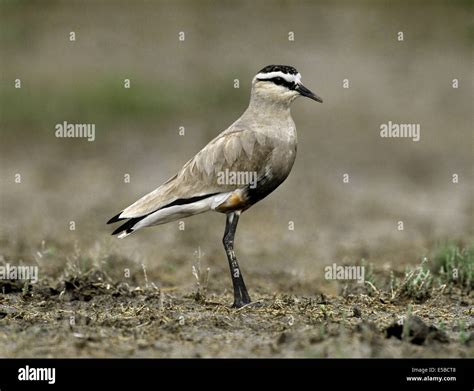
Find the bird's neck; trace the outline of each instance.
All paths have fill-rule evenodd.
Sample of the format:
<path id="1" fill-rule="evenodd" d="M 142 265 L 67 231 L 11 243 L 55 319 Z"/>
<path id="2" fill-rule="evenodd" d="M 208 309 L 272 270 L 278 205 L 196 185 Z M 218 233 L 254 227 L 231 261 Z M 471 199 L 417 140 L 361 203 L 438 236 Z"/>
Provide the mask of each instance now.
<path id="1" fill-rule="evenodd" d="M 266 96 L 261 96 L 257 94 L 253 93 L 251 97 L 249 105 L 246 112 L 247 114 L 252 116 L 255 118 L 262 118 L 278 120 L 286 120 L 290 115 L 290 106 L 291 102 L 284 100 L 279 100 L 271 99 Z"/>

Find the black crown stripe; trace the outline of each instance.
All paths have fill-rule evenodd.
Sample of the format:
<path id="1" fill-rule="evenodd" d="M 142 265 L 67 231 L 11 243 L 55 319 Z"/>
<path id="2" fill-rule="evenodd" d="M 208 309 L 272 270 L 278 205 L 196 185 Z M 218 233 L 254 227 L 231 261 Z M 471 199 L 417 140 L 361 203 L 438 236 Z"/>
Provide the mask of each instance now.
<path id="1" fill-rule="evenodd" d="M 277 72 L 279 71 L 288 74 L 296 75 L 298 72 L 294 67 L 285 65 L 268 65 L 259 71 L 259 73 L 264 73 Z"/>

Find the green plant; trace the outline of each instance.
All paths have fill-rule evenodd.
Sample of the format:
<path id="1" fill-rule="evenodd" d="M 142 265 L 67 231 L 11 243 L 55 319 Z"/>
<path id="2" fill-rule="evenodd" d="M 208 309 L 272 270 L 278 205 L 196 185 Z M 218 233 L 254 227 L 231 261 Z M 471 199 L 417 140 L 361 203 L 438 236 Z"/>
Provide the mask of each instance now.
<path id="1" fill-rule="evenodd" d="M 448 244 L 438 250 L 433 258 L 433 271 L 439 274 L 442 283 L 458 285 L 465 288 L 472 289 L 474 284 L 474 247 L 466 248 L 462 248 L 455 244 Z"/>
<path id="2" fill-rule="evenodd" d="M 408 298 L 420 302 L 424 301 L 430 297 L 431 295 L 433 284 L 433 276 L 428 266 L 428 259 L 424 257 L 421 263 L 413 269 L 407 268 L 404 279 L 400 282 L 396 280 L 392 275 L 391 280 L 392 298 Z"/>

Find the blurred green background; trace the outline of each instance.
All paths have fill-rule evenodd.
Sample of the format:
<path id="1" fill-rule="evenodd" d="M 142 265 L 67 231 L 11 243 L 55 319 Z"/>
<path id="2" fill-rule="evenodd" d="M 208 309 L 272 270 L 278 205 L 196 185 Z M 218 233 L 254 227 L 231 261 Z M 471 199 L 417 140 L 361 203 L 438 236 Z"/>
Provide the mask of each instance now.
<path id="1" fill-rule="evenodd" d="M 472 2 L 353 1 L 10 1 L 2 0 L 0 30 L 1 227 L 0 240 L 3 259 L 15 261 L 30 259 L 44 240 L 59 250 L 58 265 L 64 265 L 73 246 L 86 253 L 123 254 L 130 262 L 145 263 L 159 282 L 165 270 L 186 285 L 194 282 L 190 271 L 194 252 L 199 246 L 205 252 L 203 263 L 225 273 L 227 266 L 220 241 L 224 227 L 224 217 L 217 214 L 197 216 L 186 220 L 186 230 L 179 231 L 177 222 L 141 231 L 121 242 L 110 236 L 111 227 L 104 224 L 109 218 L 171 176 L 206 143 L 235 120 L 246 109 L 253 75 L 264 66 L 272 63 L 294 65 L 301 73 L 305 84 L 325 99 L 322 105 L 300 98 L 292 109 L 299 136 L 298 156 L 290 177 L 275 193 L 245 213 L 238 228 L 237 247 L 244 271 L 264 275 L 274 270 L 312 282 L 323 278 L 323 267 L 334 262 L 354 262 L 364 258 L 384 266 L 416 262 L 439 242 L 450 240 L 469 242 L 473 239 L 472 152 L 472 45 L 473 41 Z M 381 138 L 379 125 L 391 121 L 401 123 L 421 123 L 421 141 Z M 96 140 L 55 138 L 55 124 L 64 122 L 96 124 Z M 123 89 L 123 79 L 131 79 L 131 89 Z M 452 173 L 458 173 L 461 182 L 452 184 Z M 21 79 L 22 89 L 13 88 L 16 78 Z M 405 231 L 396 230 L 399 220 L 404 221 Z M 342 182 L 344 172 L 351 176 L 348 185 Z M 13 182 L 17 173 L 22 175 L 22 184 Z M 185 31 L 185 41 L 178 41 L 178 32 Z M 397 32 L 404 32 L 404 42 L 397 41 Z M 185 137 L 178 134 L 180 125 L 186 127 Z M 124 174 L 131 174 L 131 183 L 124 183 Z M 75 31 L 76 41 L 69 41 L 69 32 Z M 348 90 L 342 87 L 345 78 L 351 82 Z M 288 41 L 288 32 L 294 32 L 295 41 Z M 76 222 L 76 231 L 70 231 L 70 221 Z M 241 88 L 234 88 L 234 79 L 239 79 Z M 289 221 L 294 221 L 295 231 L 288 229 Z M 460 88 L 451 88 L 456 77 Z"/>

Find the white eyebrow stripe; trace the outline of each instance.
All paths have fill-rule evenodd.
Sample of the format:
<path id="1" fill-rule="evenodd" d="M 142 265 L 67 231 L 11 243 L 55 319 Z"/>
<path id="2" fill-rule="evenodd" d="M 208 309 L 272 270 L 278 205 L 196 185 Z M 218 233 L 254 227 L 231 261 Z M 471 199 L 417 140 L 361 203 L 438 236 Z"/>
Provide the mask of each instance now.
<path id="1" fill-rule="evenodd" d="M 260 73 L 256 75 L 257 80 L 258 79 L 264 80 L 271 79 L 277 77 L 281 77 L 287 81 L 287 82 L 291 82 L 300 83 L 301 79 L 301 75 L 299 73 L 295 75 L 291 74 L 287 74 L 280 71 L 273 71 L 275 72 L 264 73 Z"/>

